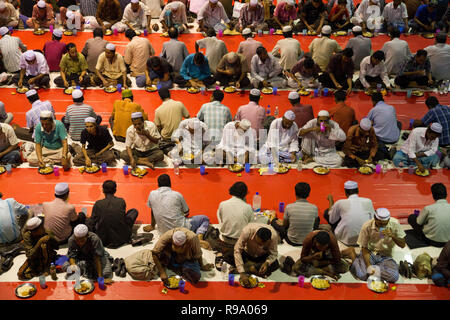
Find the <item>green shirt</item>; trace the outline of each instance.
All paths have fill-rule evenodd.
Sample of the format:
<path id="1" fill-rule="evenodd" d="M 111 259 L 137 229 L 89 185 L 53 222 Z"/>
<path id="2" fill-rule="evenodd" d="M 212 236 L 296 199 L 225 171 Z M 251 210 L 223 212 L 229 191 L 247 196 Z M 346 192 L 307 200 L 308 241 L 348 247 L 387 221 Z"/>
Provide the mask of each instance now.
<path id="1" fill-rule="evenodd" d="M 60 67 L 61 71 L 64 71 L 66 75 L 67 74 L 69 75 L 74 73 L 77 74 L 81 74 L 82 71 L 86 71 L 88 69 L 88 65 L 84 55 L 78 52 L 77 54 L 77 58 L 78 59 L 74 60 L 70 57 L 69 53 L 64 54 L 62 58 L 60 63 Z"/>
<path id="2" fill-rule="evenodd" d="M 62 122 L 58 120 L 55 120 L 54 123 L 55 124 L 53 130 L 49 133 L 45 132 L 42 128 L 41 122 L 35 128 L 35 139 L 34 137 L 36 143 L 40 143 L 42 147 L 44 147 L 48 149 L 55 150 L 62 148 L 62 140 L 67 139 L 67 133 L 65 128 Z"/>

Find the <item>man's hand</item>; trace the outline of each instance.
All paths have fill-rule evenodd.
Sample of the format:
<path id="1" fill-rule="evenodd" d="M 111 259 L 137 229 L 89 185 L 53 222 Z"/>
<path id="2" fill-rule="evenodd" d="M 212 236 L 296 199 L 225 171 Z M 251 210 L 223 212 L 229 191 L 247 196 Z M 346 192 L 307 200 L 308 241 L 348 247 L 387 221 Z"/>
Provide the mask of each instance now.
<path id="1" fill-rule="evenodd" d="M 312 256 L 313 259 L 316 260 L 320 260 L 322 258 L 323 254 L 323 252 L 321 251 L 314 253 Z"/>
<path id="2" fill-rule="evenodd" d="M 419 162 L 418 167 L 418 168 L 421 173 L 425 172 L 425 168 L 422 163 Z"/>
<path id="3" fill-rule="evenodd" d="M 146 78 L 146 84 L 147 86 L 151 86 L 153 82 L 152 81 L 150 78 Z"/>
<path id="4" fill-rule="evenodd" d="M 109 86 L 109 82 L 104 79 L 102 81 L 104 87 L 108 87 Z"/>
<path id="5" fill-rule="evenodd" d="M 263 87 L 267 87 L 271 85 L 270 84 L 268 81 L 264 80 L 263 81 Z"/>
<path id="6" fill-rule="evenodd" d="M 259 271 L 260 276 L 264 276 L 267 272 L 269 267 L 269 263 L 267 261 L 263 263 Z"/>
<path id="7" fill-rule="evenodd" d="M 291 157 L 290 157 L 292 162 L 294 163 L 296 161 L 296 157 L 295 153 L 291 153 Z"/>
<path id="8" fill-rule="evenodd" d="M 18 82 L 18 86 L 20 89 L 23 85 L 23 82 L 24 81 L 20 80 Z"/>
<path id="9" fill-rule="evenodd" d="M 360 166 L 362 166 L 366 164 L 364 160 L 358 157 L 356 157 L 355 160 L 357 161 Z"/>
<path id="10" fill-rule="evenodd" d="M 39 160 L 39 168 L 44 168 L 45 167 L 45 163 L 41 160 Z"/>
<path id="11" fill-rule="evenodd" d="M 145 232 L 151 232 L 151 231 L 155 230 L 153 226 L 149 225 L 145 226 L 143 228 L 144 233 Z"/>
<path id="12" fill-rule="evenodd" d="M 391 228 L 387 228 L 383 230 L 382 233 L 385 237 L 390 237 L 391 239 L 394 235 Z"/>
<path id="13" fill-rule="evenodd" d="M 130 161 L 130 164 L 133 169 L 136 168 L 136 162 L 133 157 Z"/>
<path id="14" fill-rule="evenodd" d="M 86 158 L 85 163 L 86 167 L 91 167 L 92 166 L 92 162 L 90 158 Z"/>
<path id="15" fill-rule="evenodd" d="M 235 83 L 235 86 L 238 90 L 240 87 L 240 82 L 238 81 Z"/>
<path id="16" fill-rule="evenodd" d="M 245 273 L 240 273 L 240 283 L 241 281 L 243 285 L 248 287 L 249 285 L 250 287 L 249 276 Z"/>
<path id="17" fill-rule="evenodd" d="M 35 81 L 35 77 L 30 79 L 29 78 L 28 82 L 30 85 L 34 83 Z"/>
<path id="18" fill-rule="evenodd" d="M 370 155 L 368 159 L 367 158 L 367 163 L 373 163 L 373 159 Z"/>
<path id="19" fill-rule="evenodd" d="M 114 279 L 113 281 L 112 278 L 105 278 L 104 280 L 104 284 L 110 285 L 110 284 L 114 283 Z"/>
<path id="20" fill-rule="evenodd" d="M 351 94 L 352 92 L 352 88 L 349 87 L 346 91 L 347 96 Z"/>
<path id="21" fill-rule="evenodd" d="M 64 82 L 64 87 L 67 88 L 69 87 L 69 84 L 66 79 Z"/>
<path id="22" fill-rule="evenodd" d="M 342 85 L 338 84 L 340 83 L 335 83 L 336 88 L 339 90 L 341 90 L 343 88 Z"/>
<path id="23" fill-rule="evenodd" d="M 168 277 L 165 271 L 162 271 L 160 274 L 161 281 L 166 285 L 168 285 L 169 284 L 168 279 Z"/>
<path id="24" fill-rule="evenodd" d="M 333 197 L 330 193 L 327 197 L 327 200 L 330 201 L 334 201 Z"/>
<path id="25" fill-rule="evenodd" d="M 201 268 L 202 271 L 211 271 L 214 267 L 214 265 L 210 263 L 203 265 Z"/>

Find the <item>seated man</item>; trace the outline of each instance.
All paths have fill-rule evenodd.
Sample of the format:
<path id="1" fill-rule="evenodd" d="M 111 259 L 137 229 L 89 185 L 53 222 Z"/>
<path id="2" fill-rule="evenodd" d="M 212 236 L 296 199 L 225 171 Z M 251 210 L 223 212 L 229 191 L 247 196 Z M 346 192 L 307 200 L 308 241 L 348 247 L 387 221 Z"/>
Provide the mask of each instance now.
<path id="1" fill-rule="evenodd" d="M 121 21 L 117 27 L 119 32 L 124 32 L 126 29 L 130 29 L 134 31 L 141 31 L 145 29 L 150 33 L 152 32 L 151 25 L 151 17 L 144 3 L 137 0 L 131 0 L 131 2 L 127 4 L 123 12 L 123 16 Z"/>
<path id="2" fill-rule="evenodd" d="M 367 118 L 363 118 L 360 123 L 350 127 L 347 133 L 347 138 L 343 148 L 343 151 L 345 155 L 343 166 L 351 168 L 358 168 L 367 164 L 376 163 L 384 158 L 383 153 L 378 148 L 378 144 L 374 129 L 372 126 L 371 121 Z"/>
<path id="3" fill-rule="evenodd" d="M 272 227 L 279 233 L 280 237 L 290 245 L 295 246 L 301 246 L 304 240 L 310 232 L 318 229 L 320 219 L 318 216 L 318 210 L 317 206 L 307 201 L 310 194 L 311 188 L 309 184 L 305 182 L 300 182 L 295 185 L 295 190 L 296 202 L 287 205 L 284 212 L 284 216 L 282 221 L 275 218 L 271 223 Z"/>
<path id="4" fill-rule="evenodd" d="M 341 52 L 341 47 L 335 39 L 331 39 L 331 28 L 328 24 L 322 27 L 321 33 L 321 37 L 315 37 L 309 46 L 309 54 L 315 62 L 320 67 L 322 71 L 326 71 L 329 62 L 331 57 L 336 53 Z"/>
<path id="5" fill-rule="evenodd" d="M 64 170 L 68 170 L 71 166 L 70 161 L 70 156 L 68 150 L 67 137 L 67 133 L 65 128 L 61 121 L 53 119 L 51 111 L 41 111 L 40 116 L 40 123 L 35 128 L 34 133 L 35 149 L 27 158 L 30 166 L 35 166 L 44 167 L 48 164 L 57 164 L 63 166 Z"/>
<path id="6" fill-rule="evenodd" d="M 450 221 L 449 217 L 450 213 L 450 205 L 447 201 L 447 190 L 444 184 L 440 183 L 436 183 L 431 186 L 431 190 L 435 203 L 431 205 L 424 207 L 423 211 L 417 216 L 413 214 L 408 217 L 408 221 L 417 236 L 425 241 L 429 246 L 442 247 L 450 240 Z"/>
<path id="7" fill-rule="evenodd" d="M 238 31 L 241 32 L 246 28 L 250 28 L 252 31 L 257 32 L 260 30 L 264 31 L 268 29 L 268 25 L 264 21 L 264 9 L 263 5 L 256 0 L 250 0 L 248 3 L 244 4 L 240 11 L 239 22 L 237 28 Z"/>
<path id="8" fill-rule="evenodd" d="M 63 34 L 62 29 L 53 29 L 51 40 L 46 42 L 43 47 L 43 53 L 50 71 L 51 72 L 60 72 L 60 65 L 63 55 L 67 53 L 67 48 L 66 43 L 62 42 L 61 41 Z"/>
<path id="9" fill-rule="evenodd" d="M 199 26 L 197 31 L 202 32 L 200 31 L 205 31 L 209 28 L 214 28 L 217 32 L 220 30 L 226 30 L 230 21 L 228 17 L 222 4 L 217 0 L 210 0 L 204 4 L 200 9 L 197 14 L 197 18 Z"/>
<path id="10" fill-rule="evenodd" d="M 306 123 L 314 118 L 313 110 L 311 105 L 301 104 L 300 101 L 300 96 L 297 91 L 291 91 L 288 96 L 289 103 L 290 103 L 292 107 L 291 109 L 294 113 L 295 115 L 295 124 L 296 122 L 298 128 L 302 128 Z"/>
<path id="11" fill-rule="evenodd" d="M 280 162 L 296 163 L 299 154 L 298 137 L 297 138 L 298 128 L 295 122 L 295 114 L 292 110 L 288 110 L 284 114 L 282 118 L 278 118 L 272 121 L 265 144 L 259 149 L 259 162 L 262 164 L 269 164 L 267 163 L 277 164 Z"/>
<path id="12" fill-rule="evenodd" d="M 434 32 L 436 28 L 437 10 L 436 11 L 437 5 L 437 0 L 432 0 L 427 4 L 423 4 L 419 6 L 413 19 L 409 21 L 409 26 L 414 33 L 421 32 Z"/>
<path id="13" fill-rule="evenodd" d="M 60 243 L 66 243 L 73 232 L 73 228 L 77 225 L 85 222 L 86 217 L 84 213 L 82 212 L 77 215 L 75 208 L 72 204 L 68 203 L 69 195 L 70 191 L 67 183 L 59 183 L 55 185 L 55 199 L 50 202 L 44 202 L 42 206 L 44 217 L 45 215 L 44 224 L 45 229 L 51 232 L 55 238 Z"/>
<path id="14" fill-rule="evenodd" d="M 342 52 L 336 54 L 331 57 L 326 70 L 320 77 L 319 75 L 319 80 L 325 88 L 335 88 L 339 90 L 346 89 L 346 93 L 350 94 L 352 90 L 354 69 L 354 63 L 352 59 L 353 53 L 353 49 L 349 48 L 345 48 Z"/>
<path id="15" fill-rule="evenodd" d="M 358 184 L 353 181 L 346 181 L 344 184 L 345 196 L 349 199 L 342 199 L 334 202 L 332 194 L 328 195 L 329 208 L 325 210 L 324 215 L 325 220 L 331 225 L 332 230 L 336 237 L 336 239 L 348 246 L 353 246 L 357 245 L 357 241 L 362 225 L 373 218 L 375 211 L 371 200 L 367 198 L 359 197 L 358 192 L 359 194 Z"/>
<path id="16" fill-rule="evenodd" d="M 211 73 L 209 64 L 208 59 L 200 52 L 196 52 L 198 53 L 188 55 L 184 61 L 180 70 L 180 75 L 173 81 L 177 84 L 182 88 L 187 87 L 194 87 L 198 88 L 203 87 L 207 87 L 213 84 L 216 81 Z"/>
<path id="17" fill-rule="evenodd" d="M 436 153 L 438 149 L 439 136 L 442 134 L 442 126 L 437 122 L 425 127 L 421 127 L 413 129 L 407 139 L 403 144 L 400 150 L 398 150 L 392 160 L 395 166 L 398 167 L 416 165 L 420 172 L 424 172 L 426 168 L 431 168 L 436 166 L 439 161 L 439 157 Z"/>
<path id="18" fill-rule="evenodd" d="M 335 121 L 343 131 L 347 134 L 348 130 L 353 125 L 358 123 L 355 116 L 355 110 L 350 106 L 346 104 L 346 100 L 347 96 L 346 92 L 341 90 L 339 91 L 335 91 L 334 98 L 336 105 L 329 110 L 330 115 L 331 119 Z M 342 149 L 344 142 L 338 144 L 338 150 Z"/>
<path id="19" fill-rule="evenodd" d="M 0 164 L 6 165 L 4 164 L 20 165 L 22 162 L 20 153 L 19 142 L 15 133 L 12 127 L 8 124 L 0 123 Z"/>
<path id="20" fill-rule="evenodd" d="M 83 54 L 78 52 L 75 43 L 70 43 L 66 46 L 68 53 L 64 54 L 61 60 L 60 65 L 60 76 L 54 79 L 54 82 L 56 86 L 64 88 L 79 86 L 81 86 L 85 89 L 89 86 L 90 82 L 87 73 L 88 69 L 88 65 L 86 59 Z"/>
<path id="21" fill-rule="evenodd" d="M 199 52 L 200 49 L 205 49 L 205 57 L 207 58 L 210 70 L 212 74 L 216 73 L 217 66 L 223 56 L 229 52 L 224 41 L 218 39 L 216 35 L 216 31 L 212 28 L 207 28 L 204 38 L 199 40 L 195 41 L 195 52 Z"/>
<path id="22" fill-rule="evenodd" d="M 292 267 L 292 271 L 296 276 L 303 275 L 306 277 L 310 277 L 314 275 L 323 275 L 328 276 L 337 280 L 340 278 L 340 274 L 347 272 L 349 267 L 346 261 L 340 257 L 345 254 L 340 252 L 336 238 L 331 231 L 320 230 L 316 230 L 310 232 L 306 237 L 303 242 L 300 259 L 298 259 Z"/>
<path id="23" fill-rule="evenodd" d="M 127 76 L 127 70 L 125 65 L 124 58 L 120 54 L 116 52 L 116 48 L 114 44 L 108 43 L 104 52 L 99 55 L 96 67 L 95 74 L 91 79 L 91 85 L 96 85 L 102 87 L 115 86 L 120 83 L 126 90 L 131 84 L 131 80 Z"/>
<path id="24" fill-rule="evenodd" d="M 12 122 L 13 118 L 14 118 L 12 113 L 11 112 L 7 112 L 5 108 L 5 104 L 1 101 L 0 102 L 0 123 L 9 124 Z"/>
<path id="25" fill-rule="evenodd" d="M 29 50 L 21 54 L 19 67 L 20 67 L 20 75 L 14 75 L 12 81 L 20 88 L 24 86 L 30 87 L 43 88 L 49 88 L 49 83 L 50 79 L 49 74 L 50 73 L 48 65 L 44 56 L 42 53 Z"/>
<path id="26" fill-rule="evenodd" d="M 139 88 L 145 86 L 145 76 L 147 68 L 147 63 L 149 58 L 155 54 L 154 48 L 148 39 L 144 37 L 139 37 L 133 29 L 127 29 L 124 36 L 130 40 L 125 49 L 124 61 L 130 71 L 131 76 L 136 77 L 136 84 Z"/>
<path id="27" fill-rule="evenodd" d="M 427 56 L 430 62 L 431 66 L 431 71 L 433 78 L 437 81 L 446 80 L 450 79 L 450 45 L 446 43 L 448 37 L 447 33 L 440 31 L 436 36 L 435 43 L 426 47 L 424 49 L 428 54 Z M 449 15 L 450 18 L 450 9 L 448 9 Z"/>
<path id="28" fill-rule="evenodd" d="M 427 57 L 427 51 L 420 49 L 422 50 L 418 50 L 416 54 L 404 63 L 399 74 L 395 79 L 395 84 L 399 86 L 403 89 L 409 87 L 415 87 L 426 88 L 433 85 L 434 83 L 431 72 L 431 65 L 429 60 Z"/>
<path id="29" fill-rule="evenodd" d="M 282 76 L 282 68 L 279 62 L 274 58 L 272 54 L 268 53 L 266 49 L 261 46 L 256 49 L 256 53 L 253 57 L 251 61 L 251 76 L 250 80 L 253 87 L 260 89 L 264 87 L 275 87 L 282 88 L 286 86 L 286 80 Z"/>
<path id="30" fill-rule="evenodd" d="M 203 264 L 202 253 L 199 239 L 195 233 L 184 227 L 167 230 L 158 240 L 152 250 L 152 254 L 153 260 L 158 269 L 161 280 L 164 284 L 168 284 L 168 277 L 164 267 L 167 267 L 175 271 L 188 281 L 195 284 L 200 280 L 201 275 L 201 271 L 208 271 L 212 270 L 213 266 L 212 264 Z"/>
<path id="31" fill-rule="evenodd" d="M 360 69 L 361 62 L 365 57 L 370 56 L 372 49 L 372 43 L 370 38 L 367 38 L 362 35 L 362 28 L 359 26 L 353 26 L 352 31 L 354 37 L 350 39 L 347 43 L 346 48 L 350 48 L 353 50 L 353 54 L 352 58 L 354 65 L 355 71 Z"/>
<path id="32" fill-rule="evenodd" d="M 328 16 L 328 19 L 329 23 L 333 30 L 339 31 L 341 30 L 345 31 L 350 28 L 351 24 L 350 22 L 350 18 L 351 12 L 348 11 L 347 6 L 347 0 L 338 0 L 336 5 L 332 8 Z M 330 4 L 331 1 L 327 2 Z"/>
<path id="33" fill-rule="evenodd" d="M 50 231 L 45 230 L 43 220 L 38 217 L 33 217 L 27 221 L 25 226 L 22 231 L 23 245 L 25 249 L 26 260 L 20 268 L 17 274 L 20 281 L 26 281 L 43 274 L 49 274 L 50 265 L 54 262 L 57 254 L 56 250 L 60 249 L 59 248 L 57 241 Z"/>
<path id="34" fill-rule="evenodd" d="M 88 64 L 88 68 L 89 72 L 95 73 L 95 69 L 97 64 L 98 57 L 105 51 L 106 46 L 108 42 L 103 39 L 103 33 L 102 29 L 98 28 L 93 30 L 93 38 L 87 40 L 82 50 L 82 54 L 86 57 L 86 60 Z"/>
<path id="35" fill-rule="evenodd" d="M 279 58 L 279 62 L 281 66 L 284 71 L 290 71 L 301 57 L 303 56 L 303 51 L 302 51 L 300 42 L 296 39 L 293 38 L 293 32 L 291 26 L 285 26 L 282 30 L 284 39 L 278 40 L 272 50 L 271 54 L 275 57 Z"/>
<path id="36" fill-rule="evenodd" d="M 69 275 L 79 269 L 82 276 L 92 280 L 96 280 L 100 277 L 104 277 L 104 284 L 111 284 L 113 275 L 111 263 L 109 259 L 110 257 L 109 253 L 105 250 L 101 240 L 95 233 L 89 232 L 88 227 L 84 224 L 80 224 L 75 227 L 73 235 L 69 238 L 68 245 L 68 253 L 69 261 L 66 261 L 61 268 Z"/>
<path id="37" fill-rule="evenodd" d="M 293 26 L 294 21 L 297 19 L 297 10 L 295 6 L 295 0 L 289 0 L 287 1 L 277 2 L 277 4 L 273 14 L 273 18 L 268 21 L 270 27 L 276 29 L 281 29 L 285 26 L 290 25 L 288 26 Z"/>
<path id="38" fill-rule="evenodd" d="M 265 108 L 259 105 L 261 99 L 262 99 L 260 90 L 256 89 L 251 89 L 249 93 L 249 103 L 245 105 L 240 106 L 237 111 L 235 115 L 234 120 L 241 120 L 248 119 L 251 123 L 251 127 L 255 130 L 257 138 L 261 132 L 259 131 L 264 129 L 263 125 L 265 120 L 266 116 Z"/>
<path id="39" fill-rule="evenodd" d="M 361 249 L 361 253 L 357 256 L 353 248 L 349 248 L 352 252 L 349 254 L 352 259 L 352 264 L 350 268 L 351 273 L 357 278 L 365 282 L 370 275 L 376 275 L 387 282 L 394 283 L 399 279 L 399 268 L 397 263 L 392 257 L 392 252 L 395 245 L 403 249 L 406 245 L 405 237 L 406 235 L 396 218 L 391 218 L 389 210 L 385 208 L 378 208 L 375 213 L 374 218 L 366 222 L 362 227 L 357 242 Z"/>
<path id="40" fill-rule="evenodd" d="M 53 10 L 52 6 L 44 1 L 40 0 L 33 7 L 32 13 L 32 17 L 26 20 L 26 25 L 30 28 L 34 28 L 35 32 L 39 28 L 43 29 L 44 28 L 49 28 L 51 24 L 53 26 L 55 22 Z"/>
<path id="41" fill-rule="evenodd" d="M 0 1 L 0 27 L 4 27 L 3 26 L 15 28 L 18 26 L 19 20 L 19 16 L 18 12 L 11 3 L 2 1 L 1 3 Z"/>
<path id="42" fill-rule="evenodd" d="M 231 164 L 237 163 L 241 164 L 248 163 L 256 163 L 256 161 L 249 161 L 254 159 L 256 151 L 256 132 L 251 126 L 251 122 L 246 119 L 239 121 L 233 121 L 226 124 L 223 130 L 222 138 L 220 142 L 216 147 L 216 164 L 222 163 Z"/>
<path id="43" fill-rule="evenodd" d="M 135 209 L 126 210 L 126 203 L 124 199 L 115 196 L 117 185 L 115 181 L 107 180 L 103 183 L 102 188 L 105 198 L 96 201 L 92 209 L 92 213 L 89 222 L 89 228 L 101 239 L 103 246 L 110 248 L 117 248 L 123 245 L 128 244 L 131 240 L 133 226 L 139 212 Z"/>
<path id="44" fill-rule="evenodd" d="M 316 64 L 312 58 L 308 55 L 299 60 L 288 73 L 287 70 L 285 73 L 288 78 L 288 86 L 292 88 L 298 88 L 302 87 L 307 88 L 317 88 L 319 85 L 318 78 L 321 71 L 320 67 Z"/>
<path id="45" fill-rule="evenodd" d="M 216 69 L 216 80 L 220 82 L 220 85 L 225 87 L 230 86 L 234 86 L 237 88 L 249 87 L 250 81 L 247 76 L 248 71 L 247 68 L 247 64 L 243 55 L 234 52 L 230 52 L 221 57 Z"/>
<path id="46" fill-rule="evenodd" d="M 112 147 L 114 147 L 114 143 L 107 127 L 98 125 L 95 118 L 91 117 L 88 117 L 84 120 L 85 124 L 85 128 L 81 133 L 80 141 L 82 145 L 81 147 L 77 144 L 72 145 L 76 154 L 74 157 L 73 162 L 75 166 L 82 166 L 91 167 L 93 163 L 100 165 L 103 163 L 113 167 L 116 165 L 116 159 Z M 89 145 L 86 147 L 86 142 Z"/>
<path id="47" fill-rule="evenodd" d="M 382 11 L 380 7 L 379 0 L 363 0 L 355 11 L 354 15 L 350 20 L 352 24 L 357 25 L 362 27 L 363 32 L 370 31 L 376 31 L 381 30 L 383 18 L 381 15 Z"/>
<path id="48" fill-rule="evenodd" d="M 157 56 L 153 56 L 147 59 L 147 67 L 145 70 L 145 76 L 140 76 L 136 77 L 136 83 L 138 87 L 142 87 L 146 86 L 155 85 L 159 88 L 164 88 L 171 89 L 173 86 L 173 70 L 172 66 L 168 63 L 166 59 Z"/>
<path id="49" fill-rule="evenodd" d="M 60 10 L 59 15 L 60 13 L 61 24 L 65 30 L 71 30 L 75 35 L 77 31 L 84 31 L 85 27 L 86 21 L 80 11 L 81 10 L 71 10 L 62 6 L 60 6 Z M 75 5 L 77 1 L 70 0 L 68 1 L 73 3 L 68 6 Z"/>
<path id="50" fill-rule="evenodd" d="M 400 0 L 395 0 L 387 4 L 386 4 L 383 10 L 383 15 L 384 25 L 383 29 L 390 33 L 394 29 L 401 29 L 407 32 L 408 22 L 408 15 L 406 5 Z"/>
<path id="51" fill-rule="evenodd" d="M 436 266 L 433 269 L 432 279 L 434 284 L 441 287 L 449 286 L 450 282 L 450 240 L 444 247 L 441 252 L 437 260 L 438 262 Z"/>
<path id="52" fill-rule="evenodd" d="M 120 4 L 118 0 L 101 0 L 98 2 L 95 19 L 91 20 L 90 23 L 93 28 L 101 28 L 105 35 L 107 29 L 112 30 L 116 28 L 118 32 L 121 25 L 120 22 L 122 18 L 122 9 Z M 120 30 L 121 33 L 125 30 Z"/>
<path id="53" fill-rule="evenodd" d="M 254 40 L 252 32 L 250 28 L 246 28 L 242 31 L 242 35 L 244 39 L 244 40 L 239 43 L 239 46 L 237 51 L 235 52 L 244 55 L 247 65 L 247 69 L 250 70 L 251 66 L 251 60 L 256 53 L 256 49 L 260 46 L 262 46 L 262 43 L 258 41 Z"/>
<path id="54" fill-rule="evenodd" d="M 387 71 L 389 75 L 397 75 L 400 73 L 401 69 L 404 64 L 411 56 L 411 54 L 408 42 L 404 40 L 400 40 L 401 32 L 397 29 L 393 29 L 389 34 L 392 41 L 385 42 L 381 50 L 385 53 L 385 64 Z M 370 41 L 369 37 L 364 39 L 366 39 Z"/>
<path id="55" fill-rule="evenodd" d="M 164 59 L 173 67 L 173 71 L 178 75 L 185 59 L 189 54 L 185 43 L 178 40 L 179 33 L 177 29 L 173 27 L 168 29 L 168 33 L 170 40 L 163 43 L 162 51 L 161 52 L 160 57 Z"/>
<path id="56" fill-rule="evenodd" d="M 132 124 L 126 131 L 126 141 L 125 139 L 126 150 L 122 151 L 120 155 L 121 158 L 134 169 L 138 165 L 143 165 L 153 169 L 156 162 L 164 160 L 164 153 L 159 149 L 158 144 L 161 137 L 155 124 L 147 120 L 144 120 L 142 112 L 136 112 L 131 114 Z"/>
<path id="57" fill-rule="evenodd" d="M 385 56 L 383 51 L 379 50 L 369 56 L 365 57 L 361 62 L 360 67 L 360 74 L 359 78 L 356 82 L 355 87 L 363 89 L 376 88 L 378 84 L 380 84 L 387 89 L 390 89 L 391 87 L 386 67 L 384 63 Z"/>
<path id="58" fill-rule="evenodd" d="M 3 195 L 0 192 L 0 227 L 1 233 L 0 242 L 0 246 L 5 246 L 9 244 L 15 243 L 22 240 L 21 233 L 21 228 L 24 226 L 20 224 L 24 219 L 26 220 L 29 214 L 29 212 L 26 206 L 18 202 L 13 198 L 2 199 Z"/>
<path id="59" fill-rule="evenodd" d="M 301 150 L 303 154 L 303 162 L 308 163 L 313 161 L 320 165 L 331 167 L 339 167 L 342 163 L 343 160 L 336 151 L 335 143 L 341 141 L 345 141 L 346 135 L 336 122 L 331 120 L 328 111 L 323 110 L 318 113 L 317 119 L 312 119 L 304 126 L 300 130 L 298 135 L 302 138 Z"/>
<path id="60" fill-rule="evenodd" d="M 182 33 L 188 30 L 187 18 L 186 11 L 186 7 L 184 3 L 180 1 L 172 1 L 167 3 L 160 15 L 159 20 L 162 25 L 163 31 L 167 32 L 169 28 L 173 27 L 177 29 L 178 33 Z"/>
<path id="61" fill-rule="evenodd" d="M 314 32 L 318 34 L 321 31 L 323 26 L 328 24 L 327 18 L 328 14 L 325 4 L 320 0 L 310 0 L 302 5 L 301 11 L 299 15 L 300 21 L 296 26 L 297 31 L 308 29 L 308 31 Z"/>

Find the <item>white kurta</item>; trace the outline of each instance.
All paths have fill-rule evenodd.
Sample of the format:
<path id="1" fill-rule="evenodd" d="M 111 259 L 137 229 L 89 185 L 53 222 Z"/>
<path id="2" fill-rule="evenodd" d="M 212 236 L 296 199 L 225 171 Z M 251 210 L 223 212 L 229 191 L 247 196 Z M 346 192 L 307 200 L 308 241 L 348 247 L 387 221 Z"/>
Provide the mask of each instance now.
<path id="1" fill-rule="evenodd" d="M 203 131 L 194 132 L 193 135 L 188 129 L 188 123 L 193 120 L 189 119 L 186 119 L 181 121 L 178 128 L 173 132 L 172 136 L 172 140 L 178 139 L 180 140 L 183 153 L 186 154 L 193 153 L 196 160 L 198 157 L 201 161 L 202 152 L 203 148 L 210 140 L 208 132 L 208 126 L 203 122 L 199 121 Z M 181 163 L 180 150 L 177 146 L 169 152 L 169 156 L 173 159 L 180 163 Z M 194 160 L 195 163 L 198 162 Z"/>
<path id="2" fill-rule="evenodd" d="M 222 138 L 220 142 L 215 149 L 219 151 L 224 151 L 232 156 L 238 157 L 242 157 L 247 151 L 254 154 L 256 150 L 256 144 L 257 138 L 255 129 L 250 128 L 245 132 L 241 129 L 236 129 L 235 125 L 237 121 L 233 121 L 226 124 L 223 130 Z"/>
<path id="3" fill-rule="evenodd" d="M 285 159 L 290 159 L 290 155 L 292 152 L 299 153 L 298 136 L 298 127 L 295 121 L 289 129 L 284 129 L 282 126 L 282 122 L 283 118 L 279 118 L 272 121 L 268 134 L 267 140 L 263 146 L 260 150 L 259 154 L 260 158 L 260 162 L 265 164 L 272 161 L 272 156 L 271 150 L 276 154 L 278 151 L 278 155 L 281 161 Z"/>

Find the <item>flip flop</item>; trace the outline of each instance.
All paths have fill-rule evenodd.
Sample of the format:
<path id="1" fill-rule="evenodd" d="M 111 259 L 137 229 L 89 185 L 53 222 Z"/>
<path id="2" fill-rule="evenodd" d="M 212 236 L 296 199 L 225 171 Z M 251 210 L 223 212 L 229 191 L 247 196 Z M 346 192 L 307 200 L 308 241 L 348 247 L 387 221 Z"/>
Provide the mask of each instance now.
<path id="1" fill-rule="evenodd" d="M 223 257 L 224 256 L 220 253 L 216 255 L 215 260 L 215 266 L 218 271 L 221 271 L 221 268 L 224 262 Z"/>

